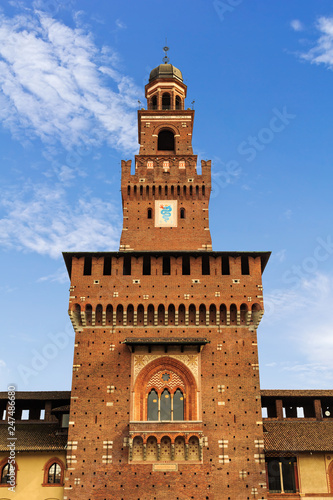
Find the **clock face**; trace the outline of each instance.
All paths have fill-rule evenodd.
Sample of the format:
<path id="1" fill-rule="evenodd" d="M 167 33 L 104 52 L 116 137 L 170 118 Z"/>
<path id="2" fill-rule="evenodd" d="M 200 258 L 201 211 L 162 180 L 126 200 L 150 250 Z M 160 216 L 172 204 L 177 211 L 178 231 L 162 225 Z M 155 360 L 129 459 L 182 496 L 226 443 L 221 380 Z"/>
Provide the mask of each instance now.
<path id="1" fill-rule="evenodd" d="M 329 417 L 331 415 L 330 411 L 326 410 L 328 411 L 325 411 L 325 416 Z"/>

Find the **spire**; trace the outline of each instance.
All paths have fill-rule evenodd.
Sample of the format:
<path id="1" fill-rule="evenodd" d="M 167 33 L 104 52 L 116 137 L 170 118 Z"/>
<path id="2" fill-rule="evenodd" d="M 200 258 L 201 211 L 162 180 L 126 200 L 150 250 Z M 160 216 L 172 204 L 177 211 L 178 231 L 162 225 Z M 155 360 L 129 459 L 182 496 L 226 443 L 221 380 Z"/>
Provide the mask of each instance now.
<path id="1" fill-rule="evenodd" d="M 169 51 L 169 47 L 168 46 L 165 46 L 164 45 L 163 50 L 165 53 L 165 55 L 163 59 L 163 63 L 165 64 L 169 63 L 170 59 L 168 58 L 167 53 Z"/>

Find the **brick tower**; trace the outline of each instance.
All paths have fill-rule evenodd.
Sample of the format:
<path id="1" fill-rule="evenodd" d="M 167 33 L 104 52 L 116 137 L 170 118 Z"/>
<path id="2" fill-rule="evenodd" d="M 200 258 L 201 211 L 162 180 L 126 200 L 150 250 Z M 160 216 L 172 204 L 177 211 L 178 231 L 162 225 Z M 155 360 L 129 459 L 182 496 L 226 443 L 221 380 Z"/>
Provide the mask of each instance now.
<path id="1" fill-rule="evenodd" d="M 211 186 L 211 162 L 201 161 L 201 174 L 197 173 L 197 159 L 192 150 L 193 110 L 185 108 L 186 86 L 178 69 L 166 61 L 154 69 L 146 86 L 147 110 L 138 111 L 140 153 L 135 158 L 135 173 L 131 174 L 131 161 L 123 161 L 121 186 L 124 220 L 119 252 L 83 253 L 65 253 L 64 257 L 71 280 L 69 314 L 76 333 L 65 490 L 65 500 L 93 499 L 100 500 L 241 500 L 266 498 L 266 486 L 260 396 L 256 330 L 263 314 L 262 273 L 269 257 L 267 252 L 213 252 L 208 221 L 208 208 Z"/>

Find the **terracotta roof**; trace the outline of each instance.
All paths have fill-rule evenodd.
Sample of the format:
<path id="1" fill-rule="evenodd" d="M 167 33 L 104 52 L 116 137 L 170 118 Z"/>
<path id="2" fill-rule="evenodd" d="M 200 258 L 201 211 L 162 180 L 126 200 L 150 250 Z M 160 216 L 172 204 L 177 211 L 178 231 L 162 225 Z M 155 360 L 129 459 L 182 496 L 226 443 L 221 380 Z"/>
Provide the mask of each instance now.
<path id="1" fill-rule="evenodd" d="M 333 420 L 313 421 L 306 421 L 302 422 L 298 421 L 266 421 L 264 418 L 264 433 L 265 451 L 322 451 L 333 452 Z"/>
<path id="2" fill-rule="evenodd" d="M 273 397 L 277 398 L 290 397 L 333 397 L 333 390 L 261 390 L 261 397 Z"/>
<path id="3" fill-rule="evenodd" d="M 67 442 L 67 433 L 63 434 L 59 434 L 59 427 L 52 424 L 39 423 L 37 424 L 16 424 L 15 428 L 16 446 L 16 451 L 55 451 L 64 450 Z M 8 426 L 4 424 L 5 425 L 0 425 L 0 451 L 8 451 L 7 445 L 10 441 L 8 439 Z"/>
<path id="4" fill-rule="evenodd" d="M 15 395 L 16 399 L 25 400 L 57 400 L 70 399 L 71 391 L 31 391 L 33 392 L 27 391 L 17 391 Z M 8 399 L 8 392 L 6 391 L 4 392 L 0 392 L 0 399 Z"/>

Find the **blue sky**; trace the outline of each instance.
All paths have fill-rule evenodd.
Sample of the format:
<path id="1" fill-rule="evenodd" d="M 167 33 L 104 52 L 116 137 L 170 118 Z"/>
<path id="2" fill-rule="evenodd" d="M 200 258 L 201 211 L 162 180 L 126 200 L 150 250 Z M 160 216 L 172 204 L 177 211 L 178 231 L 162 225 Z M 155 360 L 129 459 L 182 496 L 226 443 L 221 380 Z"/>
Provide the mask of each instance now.
<path id="1" fill-rule="evenodd" d="M 166 36 L 171 63 L 181 69 L 188 88 L 187 107 L 194 99 L 195 119 L 193 146 L 200 158 L 213 160 L 213 190 L 210 208 L 210 222 L 214 250 L 273 251 L 264 275 L 265 314 L 258 331 L 262 388 L 331 388 L 333 384 L 333 323 L 332 318 L 333 286 L 332 176 L 333 141 L 332 100 L 333 72 L 333 7 L 329 1 L 201 0 L 163 1 L 3 0 L 0 10 L 0 224 L 2 331 L 0 358 L 0 391 L 15 382 L 19 390 L 70 390 L 74 335 L 67 315 L 69 283 L 60 252 L 78 250 L 118 250 L 121 226 L 120 159 L 131 159 L 138 149 L 136 115 L 139 100 L 144 104 L 144 87 L 151 69 L 161 63 Z"/>

